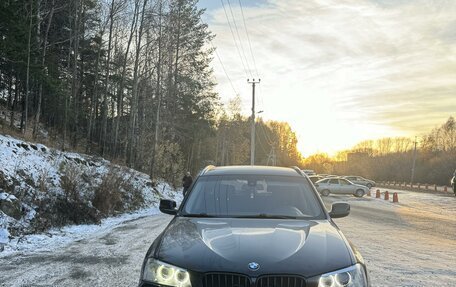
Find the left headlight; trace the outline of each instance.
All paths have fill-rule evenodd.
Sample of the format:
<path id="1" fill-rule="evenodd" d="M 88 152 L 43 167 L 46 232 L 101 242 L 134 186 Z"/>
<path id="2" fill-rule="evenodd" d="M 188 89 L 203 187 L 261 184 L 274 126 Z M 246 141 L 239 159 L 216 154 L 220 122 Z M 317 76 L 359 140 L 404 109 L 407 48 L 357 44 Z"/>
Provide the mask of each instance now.
<path id="1" fill-rule="evenodd" d="M 362 265 L 357 264 L 350 267 L 329 273 L 325 274 L 320 277 L 318 287 L 368 287 L 367 277 L 364 269 Z"/>
<path id="2" fill-rule="evenodd" d="M 146 263 L 144 267 L 143 276 L 143 280 L 146 281 L 168 286 L 177 287 L 191 287 L 190 274 L 184 269 L 162 262 L 152 258 L 149 258 Z"/>

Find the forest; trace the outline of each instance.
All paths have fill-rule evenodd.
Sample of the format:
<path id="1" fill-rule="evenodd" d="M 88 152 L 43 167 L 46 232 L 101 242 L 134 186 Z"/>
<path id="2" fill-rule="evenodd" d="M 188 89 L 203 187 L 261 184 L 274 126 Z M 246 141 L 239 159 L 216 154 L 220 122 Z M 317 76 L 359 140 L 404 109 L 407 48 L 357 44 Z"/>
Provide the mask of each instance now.
<path id="1" fill-rule="evenodd" d="M 185 170 L 195 173 L 207 164 L 248 164 L 250 160 L 250 119 L 240 114 L 239 95 L 233 95 L 230 104 L 223 104 L 214 89 L 216 82 L 210 64 L 215 50 L 210 41 L 215 37 L 201 18 L 204 11 L 198 8 L 196 0 L 1 0 L 0 5 L 0 107 L 2 112 L 0 122 L 3 133 L 17 133 L 23 138 L 38 141 L 57 148 L 98 155 L 147 173 L 153 178 L 161 178 L 177 183 Z M 301 165 L 302 158 L 297 148 L 297 136 L 288 123 L 256 121 L 256 164 Z"/>
<path id="2" fill-rule="evenodd" d="M 360 175 L 380 181 L 389 181 L 437 184 L 449 186 L 451 178 L 456 169 L 456 122 L 454 117 L 449 117 L 445 123 L 429 132 L 414 139 L 406 137 L 388 138 L 363 141 L 350 149 L 338 152 L 333 158 L 325 154 L 315 154 L 305 159 L 304 167 L 311 168 L 321 173 L 332 173 L 342 175 Z"/>

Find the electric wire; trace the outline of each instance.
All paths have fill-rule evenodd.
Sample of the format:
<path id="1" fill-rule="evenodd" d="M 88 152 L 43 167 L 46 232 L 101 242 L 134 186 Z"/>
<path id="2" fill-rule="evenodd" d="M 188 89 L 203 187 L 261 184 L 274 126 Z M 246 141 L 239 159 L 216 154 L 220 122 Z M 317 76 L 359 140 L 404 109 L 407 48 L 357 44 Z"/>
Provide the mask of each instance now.
<path id="1" fill-rule="evenodd" d="M 248 42 L 250 51 L 254 66 L 255 70 L 255 72 L 257 75 L 258 78 L 259 76 L 259 75 L 257 67 L 256 62 L 251 44 L 251 42 L 247 27 L 244 14 L 243 7 L 241 1 L 242 0 L 237 0 L 239 1 L 239 5 L 240 7 L 241 13 L 243 20 L 245 30 Z"/>
<path id="2" fill-rule="evenodd" d="M 245 62 L 247 66 L 248 72 L 249 72 L 251 77 L 253 78 L 253 75 L 251 71 L 252 71 L 250 67 L 249 62 L 246 56 L 245 50 L 242 43 L 244 41 L 242 41 L 240 36 L 238 27 L 236 22 L 236 18 L 234 15 L 230 0 L 226 0 L 228 4 L 230 12 L 236 32 L 238 38 L 242 53 L 244 57 Z"/>
<path id="3" fill-rule="evenodd" d="M 235 88 L 230 77 L 229 76 L 221 59 L 220 56 L 215 47 L 214 46 L 214 51 L 219 61 L 226 76 L 233 90 L 235 95 L 237 95 L 239 94 Z M 211 41 L 211 44 L 213 47 L 212 43 Z"/>
<path id="4" fill-rule="evenodd" d="M 235 46 L 240 58 L 241 62 L 243 66 L 246 77 L 248 78 L 248 73 L 243 59 L 238 45 L 236 39 L 231 23 L 229 19 L 228 14 L 226 10 L 225 4 L 224 4 L 223 0 L 220 0 L 229 26 L 233 39 Z"/>
<path id="5" fill-rule="evenodd" d="M 209 39 L 209 42 L 223 70 L 225 75 L 229 82 L 231 87 L 232 88 L 235 95 L 239 95 L 238 91 L 236 90 L 232 81 L 228 74 L 224 64 L 223 63 L 219 54 L 217 51 L 217 49 L 214 45 L 211 39 Z M 208 24 L 204 22 L 200 15 L 200 21 L 204 24 L 208 26 Z"/>

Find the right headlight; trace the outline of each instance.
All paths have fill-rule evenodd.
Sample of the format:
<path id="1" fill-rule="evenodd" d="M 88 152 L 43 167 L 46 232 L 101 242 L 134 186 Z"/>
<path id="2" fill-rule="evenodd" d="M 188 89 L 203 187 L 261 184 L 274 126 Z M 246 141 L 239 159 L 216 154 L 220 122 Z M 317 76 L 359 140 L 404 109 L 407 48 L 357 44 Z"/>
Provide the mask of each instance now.
<path id="1" fill-rule="evenodd" d="M 324 274 L 320 276 L 319 283 L 318 287 L 368 287 L 367 277 L 364 269 L 362 265 L 357 264 L 350 267 L 336 271 Z"/>

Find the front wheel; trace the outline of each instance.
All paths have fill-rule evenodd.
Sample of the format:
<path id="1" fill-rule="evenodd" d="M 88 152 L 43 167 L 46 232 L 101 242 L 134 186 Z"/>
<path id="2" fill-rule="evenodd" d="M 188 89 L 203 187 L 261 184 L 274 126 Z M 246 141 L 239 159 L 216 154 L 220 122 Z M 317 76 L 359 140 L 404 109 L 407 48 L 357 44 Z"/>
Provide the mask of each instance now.
<path id="1" fill-rule="evenodd" d="M 355 196 L 358 197 L 362 197 L 364 194 L 364 190 L 360 189 L 359 189 L 355 191 Z"/>
<path id="2" fill-rule="evenodd" d="M 321 194 L 323 196 L 329 196 L 330 192 L 330 191 L 326 189 L 322 191 Z"/>

